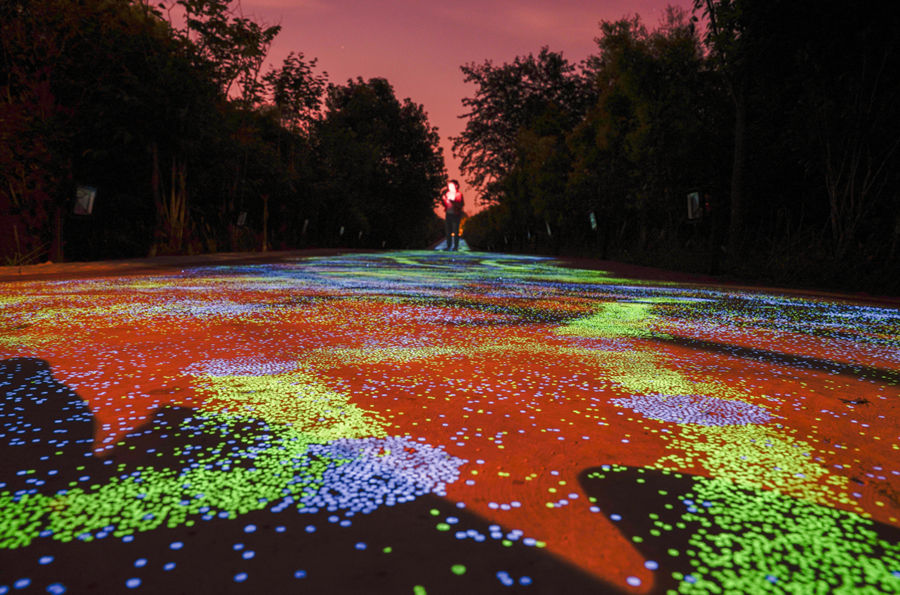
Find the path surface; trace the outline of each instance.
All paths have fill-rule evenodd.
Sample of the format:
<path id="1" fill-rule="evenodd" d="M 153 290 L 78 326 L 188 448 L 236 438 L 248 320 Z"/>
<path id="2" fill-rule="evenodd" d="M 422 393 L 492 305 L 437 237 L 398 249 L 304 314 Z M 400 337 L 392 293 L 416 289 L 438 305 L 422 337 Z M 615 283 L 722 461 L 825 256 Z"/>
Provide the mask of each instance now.
<path id="1" fill-rule="evenodd" d="M 0 592 L 260 593 L 283 592 L 497 593 L 785 591 L 868 587 L 875 592 L 900 592 L 900 308 L 839 297 L 703 284 L 707 279 L 622 267 L 568 268 L 544 258 L 475 253 L 428 252 L 231 255 L 0 270 L 0 546 Z"/>

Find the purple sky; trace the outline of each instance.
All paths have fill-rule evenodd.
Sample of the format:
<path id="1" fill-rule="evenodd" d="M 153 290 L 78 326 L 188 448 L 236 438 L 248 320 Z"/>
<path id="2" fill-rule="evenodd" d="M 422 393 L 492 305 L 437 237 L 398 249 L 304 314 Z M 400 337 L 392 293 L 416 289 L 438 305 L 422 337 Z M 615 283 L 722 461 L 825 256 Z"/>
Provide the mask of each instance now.
<path id="1" fill-rule="evenodd" d="M 283 28 L 270 50 L 270 61 L 277 64 L 291 51 L 301 52 L 308 58 L 318 58 L 318 68 L 327 72 L 332 82 L 343 83 L 349 78 L 384 77 L 392 84 L 399 99 L 408 97 L 425 107 L 431 124 L 438 127 L 450 177 L 464 180 L 452 155 L 450 137 L 458 135 L 464 127 L 462 98 L 474 95 L 474 87 L 463 83 L 459 65 L 491 59 L 496 65 L 512 61 L 516 56 L 537 53 L 544 44 L 576 63 L 597 50 L 594 42 L 600 20 L 615 20 L 638 13 L 649 28 L 655 28 L 668 4 L 690 9 L 691 0 L 444 0 L 240 0 L 244 15 L 267 25 L 280 24 Z M 475 205 L 476 194 L 469 190 L 466 194 L 468 211 Z"/>

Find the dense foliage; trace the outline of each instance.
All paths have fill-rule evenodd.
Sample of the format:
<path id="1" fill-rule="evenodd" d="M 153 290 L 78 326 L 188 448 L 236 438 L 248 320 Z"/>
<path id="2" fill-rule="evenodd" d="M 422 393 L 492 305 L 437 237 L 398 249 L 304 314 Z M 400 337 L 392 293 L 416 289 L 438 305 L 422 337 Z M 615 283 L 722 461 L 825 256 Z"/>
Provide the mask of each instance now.
<path id="1" fill-rule="evenodd" d="M 0 252 L 3 263 L 141 256 L 148 254 L 340 245 L 400 247 L 424 246 L 437 219 L 431 208 L 446 176 L 437 135 L 421 106 L 397 99 L 389 82 L 379 79 L 331 84 L 301 52 L 291 53 L 280 66 L 263 71 L 269 46 L 280 30 L 244 18 L 232 0 L 174 0 L 159 6 L 137 0 L 4 0 L 0 5 Z M 90 217 L 72 213 L 78 186 L 96 187 L 95 207 Z"/>
<path id="2" fill-rule="evenodd" d="M 900 109 L 900 12 L 873 0 L 849 7 L 834 0 L 694 0 L 694 16 L 672 8 L 652 31 L 637 17 L 600 23 L 596 54 L 576 65 L 548 48 L 505 64 L 464 64 L 463 79 L 475 86 L 474 96 L 464 100 L 466 127 L 453 143 L 465 174 L 489 207 L 465 223 L 469 244 L 486 249 L 585 254 L 773 281 L 889 292 L 900 292 Z M 356 79 L 335 86 L 299 51 L 264 72 L 269 47 L 281 28 L 244 19 L 235 0 L 169 0 L 158 6 L 145 0 L 6 0 L 0 6 L 0 263 L 138 256 L 149 254 L 319 246 L 418 247 L 432 239 L 437 221 L 431 207 L 446 177 L 438 136 L 420 105 L 397 99 L 388 81 Z M 77 187 L 97 187 L 96 208 L 89 217 L 72 213 Z M 688 218 L 687 194 L 698 193 L 697 218 Z"/>
<path id="3" fill-rule="evenodd" d="M 649 31 L 638 17 L 601 23 L 596 54 L 577 66 L 546 48 L 508 64 L 467 64 L 462 69 L 466 80 L 477 85 L 474 97 L 465 100 L 467 125 L 453 146 L 471 183 L 479 188 L 489 207 L 466 222 L 468 243 L 490 249 L 587 254 L 773 281 L 888 292 L 900 291 L 900 139 L 900 96 L 900 12 L 875 1 L 851 6 L 831 0 L 695 0 L 695 17 L 671 8 L 656 30 Z M 687 194 L 698 191 L 700 218 L 688 219 Z"/>

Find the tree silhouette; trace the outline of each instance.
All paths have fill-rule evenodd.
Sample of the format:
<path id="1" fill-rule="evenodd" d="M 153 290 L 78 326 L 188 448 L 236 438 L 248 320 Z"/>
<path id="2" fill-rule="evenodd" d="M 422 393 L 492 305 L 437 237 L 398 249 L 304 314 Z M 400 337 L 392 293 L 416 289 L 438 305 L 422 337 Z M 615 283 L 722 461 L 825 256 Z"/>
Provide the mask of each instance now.
<path id="1" fill-rule="evenodd" d="M 344 85 L 330 86 L 325 103 L 326 115 L 315 127 L 314 136 L 316 140 L 320 170 L 318 177 L 319 190 L 326 198 L 319 216 L 325 229 L 345 231 L 350 236 L 347 241 L 361 242 L 366 237 L 365 245 L 396 247 L 423 245 L 428 239 L 429 223 L 434 216 L 432 208 L 446 177 L 437 130 L 429 124 L 423 107 L 408 100 L 398 101 L 390 84 L 384 79 L 376 78 L 365 81 L 359 78 Z"/>
<path id="2" fill-rule="evenodd" d="M 454 152 L 461 157 L 461 169 L 472 185 L 482 191 L 482 198 L 487 202 L 497 202 L 503 177 L 514 166 L 517 137 L 520 130 L 542 115 L 548 104 L 555 104 L 567 113 L 580 114 L 586 102 L 585 91 L 582 79 L 576 75 L 575 68 L 563 56 L 544 47 L 537 56 L 516 57 L 513 63 L 495 67 L 490 60 L 480 64 L 470 63 L 461 67 L 465 82 L 477 84 L 475 97 L 463 99 L 463 104 L 469 111 L 461 117 L 467 118 L 465 129 L 459 136 L 452 139 Z"/>

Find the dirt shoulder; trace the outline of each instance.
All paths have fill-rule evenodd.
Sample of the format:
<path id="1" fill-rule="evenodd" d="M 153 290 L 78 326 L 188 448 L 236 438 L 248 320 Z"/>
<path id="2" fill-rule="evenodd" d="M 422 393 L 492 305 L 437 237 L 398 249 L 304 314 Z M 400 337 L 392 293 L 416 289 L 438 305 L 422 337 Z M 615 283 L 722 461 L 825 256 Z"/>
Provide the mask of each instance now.
<path id="1" fill-rule="evenodd" d="M 613 261 L 582 258 L 560 258 L 560 262 L 573 268 L 608 271 L 613 276 L 639 280 L 710 286 L 745 292 L 804 296 L 816 298 L 869 304 L 900 308 L 900 297 L 872 295 L 864 292 L 855 293 L 845 292 L 832 292 L 820 290 L 777 287 L 755 284 L 747 281 L 715 276 L 670 270 Z"/>
<path id="2" fill-rule="evenodd" d="M 51 262 L 34 265 L 0 267 L 0 282 L 78 279 L 97 277 L 176 274 L 186 268 L 200 266 L 266 264 L 292 261 L 301 258 L 307 258 L 349 253 L 372 252 L 365 250 L 341 249 L 310 249 L 303 250 L 206 254 L 192 255 L 162 256 L 134 259 L 82 262 L 55 263 Z"/>

